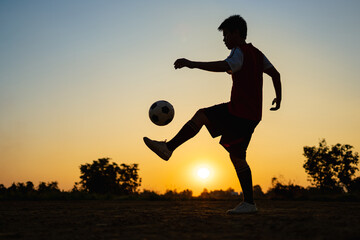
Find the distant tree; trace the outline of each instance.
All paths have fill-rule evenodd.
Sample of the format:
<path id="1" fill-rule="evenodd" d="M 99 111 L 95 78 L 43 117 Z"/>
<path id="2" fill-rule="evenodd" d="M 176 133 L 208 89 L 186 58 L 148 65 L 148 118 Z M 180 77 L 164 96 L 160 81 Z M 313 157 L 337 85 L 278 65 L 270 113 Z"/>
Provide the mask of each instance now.
<path id="1" fill-rule="evenodd" d="M 31 192 L 35 191 L 34 186 L 34 185 L 31 181 L 27 181 L 26 184 L 26 192 Z"/>
<path id="2" fill-rule="evenodd" d="M 316 187 L 323 190 L 332 190 L 345 188 L 348 191 L 354 175 L 357 169 L 357 165 L 359 160 L 358 152 L 352 152 L 353 146 L 337 144 L 330 147 L 328 147 L 324 138 L 319 143 L 318 147 L 312 147 L 304 146 L 304 155 L 306 158 L 304 165 L 305 170 L 309 177 L 310 182 Z"/>
<path id="3" fill-rule="evenodd" d="M 17 193 L 24 193 L 31 192 L 35 191 L 34 186 L 32 182 L 29 181 L 25 183 L 20 182 L 16 183 L 14 182 L 7 190 L 8 192 Z"/>
<path id="4" fill-rule="evenodd" d="M 39 193 L 43 193 L 56 192 L 60 192 L 60 190 L 58 186 L 58 182 L 56 181 L 52 181 L 54 182 L 47 182 L 49 183 L 41 182 L 40 182 L 37 189 Z"/>
<path id="5" fill-rule="evenodd" d="M 19 182 L 14 185 L 15 186 L 14 191 L 16 188 L 16 192 L 25 193 L 27 193 L 35 191 L 34 186 L 34 185 L 31 181 L 27 181 L 29 182 L 23 183 Z"/>
<path id="6" fill-rule="evenodd" d="M 7 189 L 9 193 L 10 192 L 16 192 L 17 190 L 17 186 L 14 181 L 11 186 Z"/>
<path id="7" fill-rule="evenodd" d="M 138 187 L 142 184 L 138 174 L 138 164 L 134 164 L 130 165 L 122 164 L 119 166 L 115 163 L 109 163 L 109 158 L 102 158 L 97 160 L 96 160 L 91 164 L 85 164 L 80 166 L 81 175 L 80 177 L 81 181 L 74 186 L 73 191 L 82 190 L 92 193 L 100 193 L 127 194 L 136 192 Z"/>

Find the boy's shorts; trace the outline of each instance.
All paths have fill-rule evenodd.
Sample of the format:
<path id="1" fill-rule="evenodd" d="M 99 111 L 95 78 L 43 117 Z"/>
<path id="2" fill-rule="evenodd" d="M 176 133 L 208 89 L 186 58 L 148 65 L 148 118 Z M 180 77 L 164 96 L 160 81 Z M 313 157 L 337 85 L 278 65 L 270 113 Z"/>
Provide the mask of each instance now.
<path id="1" fill-rule="evenodd" d="M 213 138 L 221 136 L 220 143 L 230 154 L 242 159 L 246 159 L 246 151 L 255 128 L 258 125 L 259 121 L 257 121 L 240 118 L 229 113 L 228 107 L 228 103 L 224 103 L 203 109 L 210 123 L 205 125 Z"/>

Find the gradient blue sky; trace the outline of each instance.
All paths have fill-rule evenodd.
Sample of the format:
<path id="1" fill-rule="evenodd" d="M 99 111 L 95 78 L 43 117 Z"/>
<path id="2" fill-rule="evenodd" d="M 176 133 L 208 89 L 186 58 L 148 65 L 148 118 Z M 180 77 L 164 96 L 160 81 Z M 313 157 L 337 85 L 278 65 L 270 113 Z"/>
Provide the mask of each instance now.
<path id="1" fill-rule="evenodd" d="M 170 162 L 164 163 L 146 148 L 142 141 L 143 136 L 159 139 L 170 139 L 197 109 L 229 100 L 231 81 L 227 74 L 202 72 L 197 70 L 173 70 L 173 63 L 179 56 L 195 60 L 223 60 L 229 53 L 222 41 L 222 34 L 216 29 L 224 19 L 233 14 L 241 14 L 248 23 L 248 41 L 259 47 L 281 73 L 283 85 L 283 102 L 281 110 L 275 113 L 268 111 L 275 93 L 269 78 L 264 78 L 264 116 L 254 135 L 248 151 L 248 160 L 253 172 L 254 184 L 260 184 L 265 190 L 271 185 L 271 178 L 281 176 L 303 186 L 308 184 L 303 167 L 302 147 L 306 145 L 316 145 L 322 137 L 331 145 L 338 143 L 354 145 L 356 152 L 360 147 L 359 128 L 360 84 L 358 73 L 360 49 L 360 1 L 309 1 L 224 1 L 0 1 L 0 182 L 8 186 L 15 181 L 58 181 L 61 189 L 71 189 L 74 182 L 79 180 L 79 165 L 104 157 L 110 157 L 117 163 L 139 163 L 144 188 L 162 191 L 168 188 L 192 189 L 198 194 L 204 187 L 211 189 L 232 187 L 240 191 L 236 176 L 226 153 L 204 129 L 192 140 L 177 150 Z M 153 102 L 162 99 L 170 101 L 175 107 L 175 120 L 166 127 L 155 126 L 148 119 L 148 109 Z M 207 166 L 211 173 L 208 181 L 200 180 L 192 174 L 199 166 Z"/>

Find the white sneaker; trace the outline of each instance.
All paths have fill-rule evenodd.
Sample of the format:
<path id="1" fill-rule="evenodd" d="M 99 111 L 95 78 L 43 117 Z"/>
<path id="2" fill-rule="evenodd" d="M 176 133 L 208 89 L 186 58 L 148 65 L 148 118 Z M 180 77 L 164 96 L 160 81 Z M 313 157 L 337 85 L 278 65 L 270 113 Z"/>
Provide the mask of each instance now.
<path id="1" fill-rule="evenodd" d="M 143 139 L 146 145 L 155 153 L 164 160 L 166 160 L 166 161 L 171 157 L 172 153 L 173 152 L 168 149 L 165 141 L 158 141 L 152 140 L 146 137 L 143 138 Z"/>
<path id="2" fill-rule="evenodd" d="M 228 214 L 237 214 L 252 213 L 256 213 L 258 211 L 255 204 L 251 204 L 246 202 L 243 202 L 241 203 L 233 209 L 228 210 L 227 213 Z"/>

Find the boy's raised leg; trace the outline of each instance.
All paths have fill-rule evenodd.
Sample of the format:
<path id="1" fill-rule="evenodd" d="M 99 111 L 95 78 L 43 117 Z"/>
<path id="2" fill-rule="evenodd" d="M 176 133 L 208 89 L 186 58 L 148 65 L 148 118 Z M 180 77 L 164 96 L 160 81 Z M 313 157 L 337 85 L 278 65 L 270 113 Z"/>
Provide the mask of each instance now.
<path id="1" fill-rule="evenodd" d="M 175 137 L 168 142 L 162 141 L 155 141 L 148 138 L 144 136 L 144 141 L 147 146 L 161 158 L 167 161 L 171 156 L 173 151 L 182 144 L 196 135 L 200 130 L 204 124 L 208 121 L 203 109 L 199 109 L 196 113 L 191 120 L 188 121 L 180 130 L 175 136 Z"/>
<path id="2" fill-rule="evenodd" d="M 203 109 L 199 109 L 195 114 L 191 120 L 189 120 L 175 136 L 174 138 L 170 140 L 167 144 L 169 150 L 173 151 L 182 144 L 193 137 L 199 132 L 203 125 L 205 125 L 208 121 L 208 120 Z"/>

